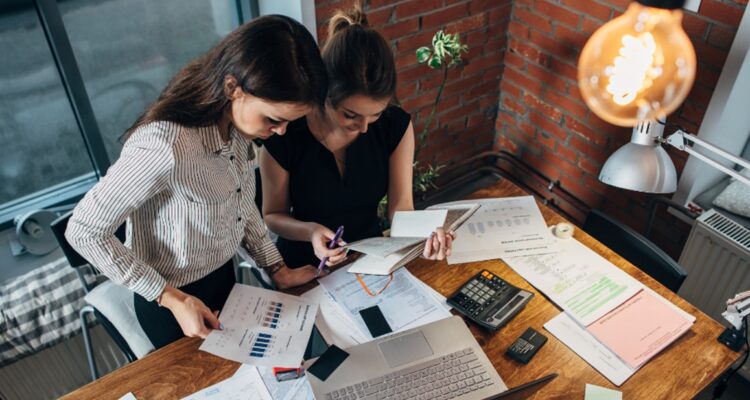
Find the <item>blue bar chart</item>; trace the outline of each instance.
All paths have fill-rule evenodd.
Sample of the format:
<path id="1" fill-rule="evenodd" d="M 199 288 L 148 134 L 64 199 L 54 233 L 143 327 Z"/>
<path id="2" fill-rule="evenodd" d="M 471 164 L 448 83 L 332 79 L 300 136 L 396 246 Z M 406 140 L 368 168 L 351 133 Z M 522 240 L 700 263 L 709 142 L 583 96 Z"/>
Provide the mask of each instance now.
<path id="1" fill-rule="evenodd" d="M 261 358 L 265 357 L 268 351 L 273 345 L 275 341 L 273 335 L 268 334 L 259 332 L 253 343 L 252 348 L 250 352 L 250 357 Z"/>

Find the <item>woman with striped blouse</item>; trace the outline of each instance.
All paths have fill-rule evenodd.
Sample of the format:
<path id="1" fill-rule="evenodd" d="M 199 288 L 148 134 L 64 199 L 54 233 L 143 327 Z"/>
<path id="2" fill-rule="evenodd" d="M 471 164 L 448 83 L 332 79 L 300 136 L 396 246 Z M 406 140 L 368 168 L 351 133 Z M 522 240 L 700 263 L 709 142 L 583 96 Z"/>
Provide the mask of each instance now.
<path id="1" fill-rule="evenodd" d="M 120 156 L 97 185 L 80 201 L 70 220 L 66 236 L 71 245 L 105 275 L 133 291 L 136 315 L 145 332 L 157 349 L 185 335 L 206 337 L 210 330 L 219 328 L 218 315 L 235 281 L 231 259 L 241 244 L 280 288 L 295 286 L 313 279 L 316 268 L 288 269 L 270 238 L 254 202 L 255 189 L 252 139 L 284 134 L 288 123 L 305 115 L 325 100 L 327 82 L 319 51 L 312 37 L 301 24 L 284 16 L 265 16 L 237 28 L 206 54 L 185 66 L 169 83 L 158 98 L 135 123 L 129 131 Z M 114 231 L 127 219 L 127 238 L 124 244 L 115 239 Z"/>

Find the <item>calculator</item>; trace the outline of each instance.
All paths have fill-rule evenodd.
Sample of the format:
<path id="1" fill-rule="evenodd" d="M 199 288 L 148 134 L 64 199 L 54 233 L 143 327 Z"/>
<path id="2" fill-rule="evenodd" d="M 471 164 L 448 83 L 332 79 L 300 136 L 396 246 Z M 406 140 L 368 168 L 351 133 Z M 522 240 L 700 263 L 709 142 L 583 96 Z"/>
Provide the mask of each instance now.
<path id="1" fill-rule="evenodd" d="M 489 330 L 496 331 L 504 325 L 518 313 L 532 298 L 534 294 L 514 286 L 487 270 L 483 270 L 468 281 L 458 290 L 448 298 L 447 302 L 461 313 L 479 325 Z"/>

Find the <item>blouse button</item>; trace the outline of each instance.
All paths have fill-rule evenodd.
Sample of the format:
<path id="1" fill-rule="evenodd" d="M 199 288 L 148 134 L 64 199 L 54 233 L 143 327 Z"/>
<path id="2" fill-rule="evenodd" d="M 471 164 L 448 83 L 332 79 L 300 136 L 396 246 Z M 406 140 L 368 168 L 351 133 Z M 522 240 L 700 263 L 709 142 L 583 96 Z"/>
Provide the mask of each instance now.
<path id="1" fill-rule="evenodd" d="M 236 156 L 232 155 L 228 158 L 233 161 L 235 158 L 235 157 Z"/>
<path id="2" fill-rule="evenodd" d="M 242 217 L 238 217 L 237 220 L 238 222 L 242 220 Z"/>
<path id="3" fill-rule="evenodd" d="M 238 193 L 242 192 L 241 191 L 241 188 L 237 188 L 236 191 Z"/>

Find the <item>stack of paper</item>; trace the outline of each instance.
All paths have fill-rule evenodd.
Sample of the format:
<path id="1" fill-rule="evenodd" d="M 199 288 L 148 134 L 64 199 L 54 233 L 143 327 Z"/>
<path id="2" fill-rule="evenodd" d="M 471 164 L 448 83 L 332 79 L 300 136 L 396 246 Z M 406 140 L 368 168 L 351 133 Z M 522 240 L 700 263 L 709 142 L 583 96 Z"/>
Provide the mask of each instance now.
<path id="1" fill-rule="evenodd" d="M 692 325 L 693 321 L 685 318 L 671 309 L 652 294 L 641 290 L 639 293 L 598 320 L 587 326 L 587 330 L 601 342 L 615 353 L 631 368 L 639 368 L 659 352 L 687 331 Z"/>
<path id="2" fill-rule="evenodd" d="M 323 338 L 329 345 L 335 345 L 340 348 L 344 349 L 368 341 L 368 336 L 366 336 L 342 308 L 338 306 L 322 285 L 319 285 L 303 294 L 302 297 L 311 301 L 317 302 L 319 306 L 319 311 L 316 317 L 315 325 Z"/>
<path id="3" fill-rule="evenodd" d="M 696 319 L 682 311 L 626 273 L 575 239 L 558 240 L 558 253 L 507 258 L 507 264 L 566 312 L 546 323 L 544 327 L 618 386 L 646 362 L 688 330 Z"/>
<path id="4" fill-rule="evenodd" d="M 549 254 L 507 258 L 506 263 L 515 271 L 583 325 L 588 325 L 601 317 L 637 293 L 642 287 L 641 283 L 575 239 L 558 240 L 557 252 Z"/>
<path id="5" fill-rule="evenodd" d="M 696 319 L 682 310 L 649 288 L 643 287 L 638 296 L 619 307 L 621 312 L 611 317 L 606 316 L 592 325 L 597 334 L 578 323 L 564 311 L 544 325 L 546 329 L 614 384 L 620 386 L 652 357 L 687 331 Z M 639 304 L 634 304 L 636 298 L 647 299 Z M 649 307 L 648 312 L 638 308 L 643 306 Z M 664 320 L 654 320 L 663 316 Z M 630 320 L 624 322 L 623 316 Z M 625 322 L 630 326 L 621 326 Z"/>
<path id="6" fill-rule="evenodd" d="M 202 400 L 206 399 L 227 400 L 272 400 L 273 398 L 266 387 L 262 380 L 258 370 L 254 367 L 244 365 L 231 377 L 218 383 L 184 398 L 182 400 Z"/>
<path id="7" fill-rule="evenodd" d="M 245 369 L 257 368 L 260 375 L 265 386 L 274 400 L 314 400 L 313 392 L 306 375 L 301 378 L 279 382 L 273 374 L 272 368 L 268 367 L 255 367 L 247 365 L 242 365 L 234 375 L 241 375 Z"/>
<path id="8" fill-rule="evenodd" d="M 477 203 L 482 207 L 475 213 L 456 231 L 457 237 L 453 244 L 452 252 L 448 259 L 448 264 L 453 264 L 488 260 L 522 255 L 537 254 L 547 254 L 555 251 L 555 242 L 545 223 L 543 216 L 532 196 L 500 198 L 463 201 L 444 204 L 440 207 L 458 206 L 469 203 Z"/>
<path id="9" fill-rule="evenodd" d="M 373 338 L 359 312 L 361 310 L 377 305 L 394 333 L 452 316 L 443 298 L 405 269 L 400 269 L 393 273 L 393 279 L 386 290 L 374 297 L 367 294 L 355 275 L 347 273 L 344 269 L 340 269 L 329 275 L 318 280 L 326 293 L 328 300 L 321 301 L 321 309 L 339 309 L 333 313 L 320 318 L 318 327 L 325 340 L 330 344 L 343 344 L 342 348 L 350 347 L 353 342 L 362 343 Z M 360 276 L 367 286 L 374 291 L 381 289 L 388 281 L 389 277 L 373 275 Z M 318 292 L 305 294 L 305 297 L 327 299 Z M 357 327 L 357 333 L 346 332 L 352 324 Z M 332 304 L 324 305 L 324 301 L 331 301 Z"/>

